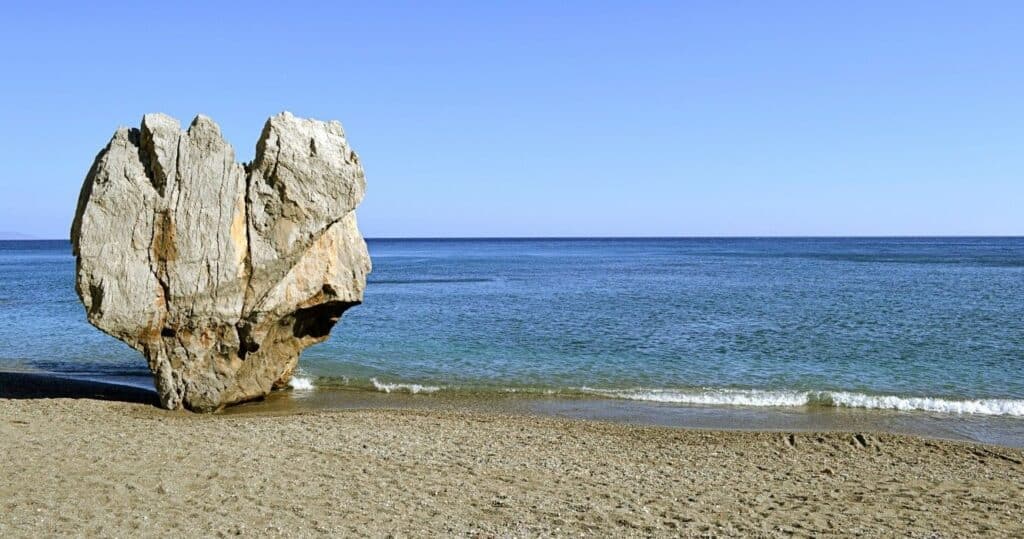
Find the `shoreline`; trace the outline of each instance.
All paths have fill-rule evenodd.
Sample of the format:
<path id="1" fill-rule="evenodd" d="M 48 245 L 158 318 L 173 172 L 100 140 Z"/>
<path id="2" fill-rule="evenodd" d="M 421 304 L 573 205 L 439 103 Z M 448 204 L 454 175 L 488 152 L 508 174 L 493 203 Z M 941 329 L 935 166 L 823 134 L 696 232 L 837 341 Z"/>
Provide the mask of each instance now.
<path id="1" fill-rule="evenodd" d="M 0 453 L 9 456 L 0 466 L 1 535 L 274 535 L 523 535 L 616 534 L 630 536 L 716 535 L 721 536 L 914 535 L 1024 535 L 1024 450 L 873 432 L 769 432 L 684 429 L 489 411 L 412 408 L 364 408 L 200 415 L 165 411 L 148 405 L 87 399 L 0 399 Z"/>
<path id="2" fill-rule="evenodd" d="M 263 400 L 230 406 L 215 415 L 275 416 L 348 410 L 407 410 L 492 413 L 583 421 L 600 421 L 632 425 L 708 431 L 831 433 L 871 432 L 913 436 L 937 440 L 969 442 L 1011 448 L 1024 448 L 1024 418 L 872 409 L 805 407 L 769 407 L 675 404 L 605 398 L 598 396 L 507 393 L 428 393 L 386 392 L 339 387 L 319 388 L 309 390 L 277 390 Z M 0 371 L 0 398 L 85 398 L 146 404 L 159 409 L 154 390 L 145 386 L 150 380 L 137 377 L 125 377 L 124 381 L 111 377 L 76 377 L 52 373 Z"/>
<path id="3" fill-rule="evenodd" d="M 829 407 L 771 407 L 677 404 L 615 399 L 597 396 L 566 395 L 433 393 L 429 394 L 387 393 L 357 389 L 329 388 L 310 391 L 292 390 L 273 393 L 264 400 L 227 408 L 220 413 L 228 415 L 279 415 L 323 411 L 358 409 L 406 409 L 479 412 L 555 418 L 578 421 L 598 421 L 631 425 L 707 431 L 835 433 L 867 432 L 914 436 L 935 440 L 958 441 L 1014 448 L 1024 448 L 1024 418 L 1017 417 Z"/>

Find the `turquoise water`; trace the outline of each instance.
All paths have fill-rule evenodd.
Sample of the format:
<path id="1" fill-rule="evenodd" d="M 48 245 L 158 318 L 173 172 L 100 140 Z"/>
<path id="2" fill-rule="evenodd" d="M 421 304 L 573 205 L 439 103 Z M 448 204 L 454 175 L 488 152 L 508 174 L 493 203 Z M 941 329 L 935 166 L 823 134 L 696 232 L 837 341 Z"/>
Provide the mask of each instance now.
<path id="1" fill-rule="evenodd" d="M 486 391 L 582 394 L 666 403 L 788 407 L 813 405 L 926 411 L 934 413 L 1024 416 L 1024 238 L 910 238 L 906 239 L 659 239 L 369 240 L 374 265 L 363 304 L 348 311 L 327 342 L 304 352 L 298 386 L 341 386 L 404 392 Z M 139 380 L 148 375 L 141 355 L 88 325 L 73 289 L 74 262 L 67 242 L 0 242 L 0 368 L 19 368 Z"/>

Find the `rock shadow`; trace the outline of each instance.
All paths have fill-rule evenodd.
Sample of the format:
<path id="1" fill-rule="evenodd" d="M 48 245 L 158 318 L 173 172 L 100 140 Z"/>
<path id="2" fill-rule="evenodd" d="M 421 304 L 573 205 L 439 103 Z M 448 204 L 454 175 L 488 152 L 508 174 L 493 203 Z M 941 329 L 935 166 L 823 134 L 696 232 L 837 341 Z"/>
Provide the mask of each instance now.
<path id="1" fill-rule="evenodd" d="M 11 372 L 0 372 L 0 398 L 9 399 L 39 399 L 58 398 L 89 399 L 126 402 L 159 406 L 159 400 L 156 391 L 131 386 L 88 380 L 66 378 L 50 374 Z"/>

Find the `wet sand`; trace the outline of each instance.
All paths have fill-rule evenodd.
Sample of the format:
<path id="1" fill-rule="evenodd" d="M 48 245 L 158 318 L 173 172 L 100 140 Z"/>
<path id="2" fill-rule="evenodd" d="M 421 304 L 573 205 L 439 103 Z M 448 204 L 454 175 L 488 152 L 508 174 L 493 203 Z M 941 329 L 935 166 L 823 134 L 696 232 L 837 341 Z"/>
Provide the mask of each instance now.
<path id="1" fill-rule="evenodd" d="M 98 535 L 103 536 L 166 535 L 501 535 L 800 535 L 1024 536 L 1024 450 L 881 433 L 756 432 L 688 430 L 480 410 L 410 407 L 343 409 L 256 413 L 242 406 L 235 413 L 204 416 L 162 411 L 147 404 L 86 399 L 4 398 L 0 404 L 0 536 Z"/>
<path id="2" fill-rule="evenodd" d="M 939 413 L 835 407 L 756 407 L 671 404 L 595 397 L 551 396 L 523 393 L 480 393 L 444 392 L 429 394 L 390 393 L 338 388 L 319 388 L 314 391 L 289 391 L 275 392 L 265 400 L 228 408 L 224 414 L 284 414 L 330 410 L 357 409 L 414 409 L 453 411 L 470 411 L 605 421 L 642 425 L 711 430 L 743 430 L 793 432 L 868 432 L 912 435 L 939 439 L 969 441 L 1024 449 L 1024 419 L 1018 417 Z"/>

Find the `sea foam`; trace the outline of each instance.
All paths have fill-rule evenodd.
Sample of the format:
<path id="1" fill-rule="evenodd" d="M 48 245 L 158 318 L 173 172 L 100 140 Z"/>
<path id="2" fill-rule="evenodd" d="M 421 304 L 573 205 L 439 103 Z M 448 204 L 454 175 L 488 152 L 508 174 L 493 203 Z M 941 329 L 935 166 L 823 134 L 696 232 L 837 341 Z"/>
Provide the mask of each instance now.
<path id="1" fill-rule="evenodd" d="M 441 388 L 437 386 L 428 386 L 412 383 L 384 383 L 379 381 L 375 378 L 371 378 L 371 382 L 376 390 L 387 393 L 398 392 L 407 392 L 412 394 L 423 393 L 432 393 L 440 390 Z"/>
<path id="2" fill-rule="evenodd" d="M 832 392 L 828 394 L 835 406 L 859 408 L 888 409 L 907 411 L 922 411 L 963 414 L 996 415 L 1024 416 L 1024 400 L 1008 399 L 988 399 L 956 400 L 927 397 L 913 397 L 881 396 L 844 392 Z"/>
<path id="3" fill-rule="evenodd" d="M 752 406 L 799 406 L 808 404 L 808 394 L 799 392 L 725 389 L 688 391 L 664 389 L 602 390 L 583 387 L 580 391 L 587 393 L 608 397 L 632 400 L 686 404 Z"/>
<path id="4" fill-rule="evenodd" d="M 300 391 L 308 391 L 316 389 L 311 378 L 302 376 L 295 375 L 290 379 L 289 385 L 293 390 Z"/>
<path id="5" fill-rule="evenodd" d="M 681 390 L 657 389 L 604 390 L 583 387 L 581 391 L 585 393 L 620 399 L 683 404 L 747 406 L 758 407 L 791 407 L 812 405 L 870 409 L 887 409 L 903 411 L 922 411 L 940 413 L 990 415 L 1024 416 L 1024 400 L 1008 399 L 982 399 L 960 400 L 929 397 L 904 397 L 892 395 L 875 395 L 838 391 L 787 391 L 720 389 Z"/>

